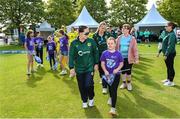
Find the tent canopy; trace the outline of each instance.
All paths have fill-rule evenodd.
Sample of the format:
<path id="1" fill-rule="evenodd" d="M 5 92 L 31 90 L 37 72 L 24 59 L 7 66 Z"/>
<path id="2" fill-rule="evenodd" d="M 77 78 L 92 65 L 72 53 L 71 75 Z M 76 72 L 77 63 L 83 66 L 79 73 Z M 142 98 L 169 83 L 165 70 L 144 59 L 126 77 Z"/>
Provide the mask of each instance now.
<path id="1" fill-rule="evenodd" d="M 39 28 L 36 28 L 36 31 L 55 31 L 55 28 L 52 28 L 50 24 L 47 23 L 47 21 L 43 21 L 45 22 L 41 23 Z"/>
<path id="2" fill-rule="evenodd" d="M 79 16 L 71 25 L 67 26 L 68 29 L 72 27 L 77 28 L 81 25 L 85 25 L 89 27 L 90 28 L 97 28 L 99 25 L 100 24 L 96 22 L 92 17 L 87 10 L 85 6 L 84 6 Z"/>
<path id="3" fill-rule="evenodd" d="M 141 21 L 134 25 L 136 28 L 142 27 L 157 26 L 165 26 L 166 25 L 168 21 L 162 17 L 155 7 L 154 3 L 149 11 Z"/>

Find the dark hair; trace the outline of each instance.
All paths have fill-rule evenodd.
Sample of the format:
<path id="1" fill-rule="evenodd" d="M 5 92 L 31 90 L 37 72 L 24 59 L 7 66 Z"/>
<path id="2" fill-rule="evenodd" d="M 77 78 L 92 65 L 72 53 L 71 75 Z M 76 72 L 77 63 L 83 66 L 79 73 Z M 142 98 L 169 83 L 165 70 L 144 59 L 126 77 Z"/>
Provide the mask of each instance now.
<path id="1" fill-rule="evenodd" d="M 78 32 L 80 33 L 85 32 L 83 31 L 89 27 L 83 25 L 81 26 L 79 26 Z"/>
<path id="2" fill-rule="evenodd" d="M 37 36 L 40 32 L 39 31 L 35 33 L 34 36 L 34 37 L 38 37 Z"/>
<path id="3" fill-rule="evenodd" d="M 33 30 L 30 30 L 28 31 L 26 36 L 28 37 L 26 38 L 30 38 L 30 34 L 34 33 L 33 32 Z"/>
<path id="4" fill-rule="evenodd" d="M 167 23 L 167 25 L 172 27 L 173 30 L 176 26 L 176 24 L 170 21 L 170 22 Z"/>
<path id="5" fill-rule="evenodd" d="M 60 33 L 63 35 L 65 35 L 65 36 L 68 40 L 69 38 L 66 33 L 65 33 L 63 29 L 60 29 L 59 32 Z"/>
<path id="6" fill-rule="evenodd" d="M 131 30 L 131 28 L 129 24 L 123 24 L 123 27 L 129 30 Z"/>

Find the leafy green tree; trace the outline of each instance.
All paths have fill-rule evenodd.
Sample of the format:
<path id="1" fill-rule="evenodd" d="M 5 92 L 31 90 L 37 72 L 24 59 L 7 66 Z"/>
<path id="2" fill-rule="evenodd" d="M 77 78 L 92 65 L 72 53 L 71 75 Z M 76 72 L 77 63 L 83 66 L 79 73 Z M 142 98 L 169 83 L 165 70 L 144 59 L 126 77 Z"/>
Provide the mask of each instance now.
<path id="1" fill-rule="evenodd" d="M 75 2 L 74 4 L 72 4 L 72 0 L 49 0 L 47 6 L 47 15 L 46 15 L 47 17 L 46 18 L 50 24 L 57 28 L 59 28 L 63 25 L 68 25 L 72 23 L 75 19 L 75 14 L 76 16 L 75 12 L 76 13 L 73 6 L 74 6 Z"/>
<path id="2" fill-rule="evenodd" d="M 141 20 L 144 16 L 146 12 L 146 8 L 147 0 L 111 0 L 110 15 L 111 16 L 110 19 L 110 23 L 115 26 L 117 26 L 121 25 L 125 23 L 133 24 Z"/>
<path id="3" fill-rule="evenodd" d="M 34 24 L 39 22 L 43 19 L 44 11 L 44 6 L 42 1 L 40 0 L 0 0 L 0 19 L 0 23 L 4 24 L 6 26 L 10 27 L 10 29 L 18 28 L 19 32 L 20 30 L 20 25 L 23 24 Z"/>
<path id="4" fill-rule="evenodd" d="M 79 7 L 80 5 L 79 10 L 79 12 L 82 10 L 83 6 L 87 6 L 86 7 L 90 14 L 97 22 L 101 22 L 102 21 L 107 20 L 108 16 L 107 17 L 108 13 L 107 15 L 108 11 L 108 8 L 107 8 L 105 0 L 79 0 L 78 3 Z"/>
<path id="5" fill-rule="evenodd" d="M 179 26 L 180 24 L 180 0 L 162 0 L 157 3 L 159 3 L 158 8 L 159 11 L 162 16 L 166 19 L 170 21 L 176 22 Z"/>

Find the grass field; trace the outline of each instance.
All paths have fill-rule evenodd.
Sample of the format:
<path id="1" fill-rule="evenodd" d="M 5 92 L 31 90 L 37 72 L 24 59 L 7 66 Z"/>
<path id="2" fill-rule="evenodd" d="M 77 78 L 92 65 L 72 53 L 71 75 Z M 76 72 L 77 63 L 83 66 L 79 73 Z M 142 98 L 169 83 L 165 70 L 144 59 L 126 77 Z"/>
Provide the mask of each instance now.
<path id="1" fill-rule="evenodd" d="M 87 109 L 82 109 L 81 102 L 76 79 L 70 80 L 69 81 L 68 76 L 60 76 L 58 75 L 60 71 L 51 71 L 49 65 L 49 64 L 46 60 L 44 64 L 44 68 L 39 69 L 29 80 L 27 80 L 26 71 L 26 66 L 27 60 L 25 54 L 0 54 L 0 118 L 24 118 L 28 117 L 35 118 L 64 118 L 68 117 L 73 118 L 107 118 L 111 117 L 108 113 L 110 108 L 107 104 L 108 96 L 102 94 L 101 84 L 99 84 L 99 80 L 98 73 L 96 73 L 94 78 L 95 86 L 95 107 Z M 180 46 L 177 44 L 177 55 L 175 59 L 175 68 L 176 72 L 175 81 L 176 87 L 166 87 L 162 85 L 161 80 L 166 79 L 166 68 L 163 59 L 162 55 L 158 58 L 156 57 L 157 49 L 157 44 L 152 44 L 150 48 L 145 45 L 139 45 L 140 59 L 140 64 L 133 66 L 133 91 L 129 92 L 126 90 L 122 90 L 118 89 L 118 97 L 116 106 L 119 118 L 165 118 L 180 118 L 180 69 L 179 71 L 180 63 Z M 23 48 L 11 46 L 4 47 L 0 47 L 0 50 L 21 49 Z"/>

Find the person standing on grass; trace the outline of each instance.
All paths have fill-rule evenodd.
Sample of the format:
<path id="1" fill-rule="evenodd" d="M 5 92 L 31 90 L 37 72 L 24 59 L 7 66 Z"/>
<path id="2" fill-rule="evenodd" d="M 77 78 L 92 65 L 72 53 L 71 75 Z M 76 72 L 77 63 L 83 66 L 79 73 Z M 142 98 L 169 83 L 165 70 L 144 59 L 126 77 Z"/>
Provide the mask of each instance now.
<path id="1" fill-rule="evenodd" d="M 109 37 L 111 38 L 108 38 L 107 42 L 108 50 L 104 51 L 101 56 L 100 61 L 101 59 L 101 66 L 107 77 L 110 75 L 108 74 L 113 74 L 115 75 L 114 82 L 113 81 L 112 85 L 107 84 L 109 88 L 109 92 L 110 96 L 108 100 L 108 104 L 111 105 L 111 109 L 109 113 L 113 115 L 116 115 L 116 111 L 115 107 L 117 98 L 117 89 L 119 84 L 120 78 L 120 74 L 119 72 L 120 70 L 123 66 L 123 58 L 120 52 L 116 50 L 115 51 L 116 46 L 116 42 L 114 38 L 113 37 Z M 108 80 L 110 80 L 109 78 Z"/>
<path id="2" fill-rule="evenodd" d="M 162 46 L 162 50 L 164 57 L 165 62 L 167 69 L 167 79 L 165 80 L 163 80 L 164 85 L 167 86 L 173 86 L 175 85 L 173 81 L 174 81 L 175 72 L 174 67 L 174 61 L 176 54 L 176 49 L 175 49 L 177 41 L 176 36 L 174 31 L 173 31 L 176 25 L 173 22 L 169 22 L 165 28 L 167 32 L 167 36 L 163 39 Z"/>
<path id="3" fill-rule="evenodd" d="M 27 37 L 26 35 L 27 39 L 26 37 L 24 46 L 27 52 L 28 63 L 27 66 L 27 75 L 29 75 L 35 71 L 35 69 L 33 67 L 33 55 L 35 55 L 35 50 L 34 52 L 35 46 L 33 36 L 34 36 L 34 32 L 31 30 L 30 29 L 27 33 Z"/>
<path id="4" fill-rule="evenodd" d="M 66 65 L 68 64 L 68 48 L 69 50 L 68 46 L 69 48 L 68 40 L 69 38 L 68 37 L 62 29 L 60 29 L 59 33 L 61 34 L 61 38 L 59 39 L 60 45 L 60 64 L 62 71 L 61 70 L 60 75 L 66 75 L 67 73 L 65 66 Z M 65 62 L 66 63 L 63 63 L 63 59 Z"/>
<path id="5" fill-rule="evenodd" d="M 51 70 L 56 70 L 55 66 L 55 62 L 56 50 L 56 46 L 54 41 L 53 41 L 51 36 L 48 36 L 47 40 L 48 40 L 46 51 L 47 51 L 47 57 L 49 57 L 50 64 Z M 52 66 L 52 62 L 53 60 L 53 64 Z"/>
<path id="6" fill-rule="evenodd" d="M 158 52 L 157 57 L 159 57 L 159 56 L 162 51 L 162 43 L 163 39 L 167 36 L 167 31 L 165 30 L 163 30 L 160 35 L 158 39 Z"/>
<path id="7" fill-rule="evenodd" d="M 149 45 L 150 41 L 149 40 L 150 32 L 147 28 L 144 32 L 145 42 L 146 43 L 148 44 L 148 47 L 150 47 L 150 43 Z"/>
<path id="8" fill-rule="evenodd" d="M 83 104 L 82 105 L 83 108 L 87 108 L 88 106 L 88 98 L 89 100 L 89 105 L 90 107 L 94 106 L 94 83 L 93 78 L 94 74 L 94 70 L 98 70 L 99 55 L 98 50 L 98 49 L 94 40 L 89 38 L 88 39 L 89 32 L 89 28 L 86 26 L 79 26 L 79 36 L 74 40 L 73 41 L 70 46 L 69 61 L 70 75 L 72 76 L 76 75 L 77 80 L 80 93 Z"/>
<path id="9" fill-rule="evenodd" d="M 34 39 L 36 51 L 36 54 L 39 58 L 40 56 L 41 62 L 41 64 L 36 65 L 39 66 L 43 67 L 43 46 L 44 42 L 42 37 L 40 36 L 40 32 L 36 32 L 36 35 Z"/>
<path id="10" fill-rule="evenodd" d="M 106 24 L 105 22 L 101 22 L 98 28 L 97 29 L 97 30 L 93 36 L 93 38 L 95 41 L 97 45 L 99 52 L 99 56 L 101 56 L 102 52 L 106 50 L 107 50 L 107 46 L 106 41 L 110 36 L 110 35 L 106 30 Z M 107 93 L 107 85 L 105 81 L 103 80 L 102 79 L 102 75 L 104 75 L 104 72 L 101 67 L 101 63 L 99 59 L 99 74 L 101 79 L 100 83 L 102 80 L 102 86 L 103 88 L 102 93 L 105 94 Z"/>
<path id="11" fill-rule="evenodd" d="M 119 87 L 122 89 L 127 88 L 128 91 L 131 91 L 132 90 L 132 86 L 131 82 L 132 84 L 131 75 L 132 66 L 135 62 L 136 65 L 139 61 L 139 57 L 138 54 L 137 43 L 136 39 L 131 34 L 130 36 L 130 31 L 131 29 L 129 24 L 124 24 L 122 28 L 122 32 L 123 34 L 116 39 L 117 44 L 116 49 L 117 49 L 121 52 L 124 59 L 124 65 L 122 69 L 123 70 L 125 70 L 130 69 L 130 70 L 122 72 L 123 76 L 122 74 L 122 80 L 123 82 L 121 86 Z M 126 84 L 126 80 L 127 78 L 127 82 Z"/>

